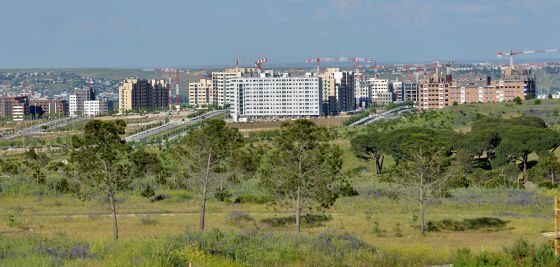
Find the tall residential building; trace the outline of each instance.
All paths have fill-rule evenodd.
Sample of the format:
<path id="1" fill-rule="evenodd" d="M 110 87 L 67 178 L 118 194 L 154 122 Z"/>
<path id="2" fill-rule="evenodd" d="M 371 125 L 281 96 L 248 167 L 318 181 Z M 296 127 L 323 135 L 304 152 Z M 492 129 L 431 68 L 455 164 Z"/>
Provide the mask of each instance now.
<path id="1" fill-rule="evenodd" d="M 74 116 L 83 115 L 84 101 L 95 100 L 95 93 L 94 89 L 90 88 L 76 88 L 73 94 L 69 96 L 69 110 L 70 116 Z"/>
<path id="2" fill-rule="evenodd" d="M 393 101 L 393 94 L 391 86 L 391 83 L 386 79 L 370 78 L 369 80 L 369 84 L 372 96 L 372 101 L 373 103 L 382 105 L 387 104 Z"/>
<path id="3" fill-rule="evenodd" d="M 394 100 L 399 102 L 403 102 L 407 101 L 416 102 L 418 101 L 418 84 L 409 82 L 394 81 L 392 82 L 393 98 Z"/>
<path id="4" fill-rule="evenodd" d="M 368 82 L 364 73 L 355 73 L 355 93 L 356 105 L 357 107 L 366 108 L 371 101 L 372 97 L 372 94 Z"/>
<path id="5" fill-rule="evenodd" d="M 343 112 L 351 111 L 355 110 L 355 98 L 354 73 L 350 71 L 341 71 L 337 68 L 327 68 L 327 70 L 320 75 L 322 83 L 322 97 L 324 105 L 324 109 L 327 114 L 336 114 Z"/>
<path id="6" fill-rule="evenodd" d="M 0 116 L 3 120 L 10 121 L 20 121 L 24 120 L 29 113 L 29 96 L 2 96 L 0 99 Z"/>
<path id="7" fill-rule="evenodd" d="M 168 106 L 169 93 L 166 80 L 149 80 L 134 78 L 124 79 L 118 90 L 118 110 L 121 114 L 127 111 L 141 111 L 162 110 L 166 110 Z"/>
<path id="8" fill-rule="evenodd" d="M 190 82 L 188 87 L 189 95 L 189 104 L 196 106 L 212 104 L 213 92 L 212 87 L 213 89 L 213 84 L 211 80 L 202 79 L 197 82 Z"/>
<path id="9" fill-rule="evenodd" d="M 67 116 L 69 113 L 69 105 L 67 100 L 58 99 L 54 100 L 50 99 L 30 99 L 29 102 L 29 112 L 31 116 L 35 119 L 44 117 L 46 115 L 63 116 Z"/>
<path id="10" fill-rule="evenodd" d="M 87 100 L 89 101 L 84 101 L 84 116 L 94 117 L 96 116 L 103 115 L 107 115 L 108 113 L 108 101 L 104 100 Z"/>
<path id="11" fill-rule="evenodd" d="M 232 116 L 235 121 L 243 121 L 256 118 L 267 117 L 271 118 L 280 117 L 301 117 L 320 116 L 323 114 L 322 109 L 322 86 L 320 77 L 289 77 L 288 75 L 278 76 L 267 76 L 262 73 L 261 77 L 240 77 L 232 79 L 228 84 L 228 90 L 233 92 L 233 96 L 230 108 L 232 111 Z"/>
<path id="12" fill-rule="evenodd" d="M 212 72 L 212 82 L 213 86 L 212 93 L 212 103 L 221 106 L 228 104 L 228 98 L 231 99 L 232 97 L 231 92 L 229 97 L 226 89 L 229 82 L 231 78 L 258 76 L 258 69 L 254 68 L 230 68 L 220 72 Z"/>

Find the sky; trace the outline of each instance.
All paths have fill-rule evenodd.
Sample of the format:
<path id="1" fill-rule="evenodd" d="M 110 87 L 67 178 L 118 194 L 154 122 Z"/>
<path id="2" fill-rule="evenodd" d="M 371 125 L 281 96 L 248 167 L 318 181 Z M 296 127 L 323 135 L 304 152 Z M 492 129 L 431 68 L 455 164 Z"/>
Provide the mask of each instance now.
<path id="1" fill-rule="evenodd" d="M 257 58 L 268 58 L 270 64 L 299 63 L 310 57 L 362 57 L 375 59 L 379 62 L 429 62 L 433 60 L 496 60 L 496 51 L 511 49 L 543 49 L 560 48 L 560 18 L 560 0 L 509 0 L 505 1 L 459 0 L 282 0 L 32 0 L 2 0 L 0 6 L 0 68 L 39 67 L 185 67 L 233 65 L 235 58 L 241 59 L 241 65 L 252 65 Z M 551 53 L 548 57 L 560 57 Z"/>

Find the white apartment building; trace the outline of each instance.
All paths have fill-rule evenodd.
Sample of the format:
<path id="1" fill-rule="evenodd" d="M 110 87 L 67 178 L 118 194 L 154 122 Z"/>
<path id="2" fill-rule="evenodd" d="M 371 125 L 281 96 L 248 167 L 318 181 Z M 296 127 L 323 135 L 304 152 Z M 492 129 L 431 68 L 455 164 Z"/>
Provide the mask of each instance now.
<path id="1" fill-rule="evenodd" d="M 99 100 L 86 100 L 88 101 L 84 101 L 84 116 L 94 117 L 97 116 L 102 115 L 106 115 L 108 112 L 108 105 L 107 101 Z"/>
<path id="2" fill-rule="evenodd" d="M 371 101 L 372 97 L 371 93 L 371 89 L 369 85 L 365 75 L 362 73 L 356 73 L 354 74 L 355 80 L 355 91 L 356 106 L 359 107 L 366 107 L 369 102 Z"/>
<path id="3" fill-rule="evenodd" d="M 212 104 L 212 100 L 213 96 L 212 92 L 213 84 L 211 80 L 202 79 L 197 82 L 190 82 L 188 87 L 189 97 L 189 104 L 196 106 Z"/>
<path id="4" fill-rule="evenodd" d="M 251 76 L 258 76 L 257 73 L 258 72 L 256 68 L 233 68 L 231 69 L 226 69 L 221 72 L 212 72 L 212 100 L 213 104 L 216 104 L 220 106 L 224 106 L 228 103 L 228 99 L 232 99 L 232 95 L 228 96 L 226 89 L 230 80 L 234 78 L 244 77 Z"/>
<path id="5" fill-rule="evenodd" d="M 232 116 L 235 121 L 245 121 L 256 118 L 268 117 L 268 118 L 291 117 L 316 117 L 322 115 L 321 79 L 318 77 L 290 77 L 286 74 L 281 77 L 266 76 L 262 73 L 261 77 L 243 77 L 232 79 L 228 84 L 228 91 L 232 92 L 233 96 L 230 108 L 232 111 Z"/>
<path id="6" fill-rule="evenodd" d="M 392 93 L 391 86 L 389 80 L 385 79 L 371 78 L 369 80 L 369 86 L 371 91 L 372 97 L 372 102 L 378 104 L 386 104 L 392 102 L 393 96 L 392 98 Z"/>
<path id="7" fill-rule="evenodd" d="M 72 116 L 77 116 L 78 114 L 78 106 L 77 95 L 73 94 L 74 95 L 69 95 L 69 115 Z"/>

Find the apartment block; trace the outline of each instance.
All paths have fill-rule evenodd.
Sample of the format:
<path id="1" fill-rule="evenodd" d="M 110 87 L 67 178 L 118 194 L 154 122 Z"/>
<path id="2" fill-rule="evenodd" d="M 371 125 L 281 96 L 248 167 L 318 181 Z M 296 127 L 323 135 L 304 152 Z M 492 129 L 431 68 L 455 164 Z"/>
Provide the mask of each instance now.
<path id="1" fill-rule="evenodd" d="M 271 118 L 290 117 L 294 118 L 301 117 L 316 117 L 322 115 L 322 86 L 320 77 L 289 77 L 287 74 L 282 76 L 266 76 L 262 73 L 261 77 L 241 77 L 233 79 L 228 83 L 228 90 L 234 93 L 230 108 L 232 111 L 232 116 L 235 121 L 244 121 L 264 117 Z"/>
<path id="2" fill-rule="evenodd" d="M 212 104 L 213 94 L 213 85 L 212 80 L 202 79 L 197 82 L 190 82 L 188 86 L 189 96 L 189 104 L 196 106 L 207 105 Z"/>
<path id="3" fill-rule="evenodd" d="M 124 79 L 118 90 L 118 112 L 123 113 L 129 111 L 141 111 L 164 110 L 168 109 L 169 103 L 169 91 L 167 82 L 163 80 L 148 80 L 135 78 Z"/>
<path id="4" fill-rule="evenodd" d="M 29 112 L 33 119 L 43 118 L 45 116 L 58 116 L 60 117 L 69 115 L 69 104 L 67 100 L 57 99 L 56 100 L 50 99 L 30 99 L 29 102 Z"/>
<path id="5" fill-rule="evenodd" d="M 84 101 L 95 100 L 95 93 L 94 89 L 90 88 L 76 88 L 73 94 L 69 96 L 69 112 L 70 116 L 76 116 L 83 115 L 84 111 Z"/>
<path id="6" fill-rule="evenodd" d="M 418 106 L 420 110 L 435 109 L 440 109 L 445 107 L 450 106 L 451 102 L 450 89 L 450 84 L 446 82 L 442 81 L 437 82 L 431 81 L 420 84 L 418 92 Z"/>
<path id="7" fill-rule="evenodd" d="M 29 113 L 29 96 L 2 96 L 0 99 L 0 116 L 3 120 L 10 121 L 23 121 Z"/>
<path id="8" fill-rule="evenodd" d="M 322 97 L 325 113 L 332 115 L 338 114 L 341 112 L 354 111 L 356 106 L 355 89 L 355 82 L 354 73 L 350 71 L 342 71 L 337 68 L 327 68 L 327 70 L 320 75 L 322 86 Z"/>
<path id="9" fill-rule="evenodd" d="M 370 78 L 368 81 L 372 96 L 372 102 L 376 104 L 380 104 L 382 105 L 387 104 L 393 101 L 393 95 L 391 83 L 386 79 Z"/>
<path id="10" fill-rule="evenodd" d="M 102 115 L 106 115 L 108 114 L 109 106 L 108 101 L 104 100 L 86 100 L 88 101 L 84 101 L 84 116 L 93 117 Z"/>
<path id="11" fill-rule="evenodd" d="M 229 81 L 233 78 L 246 77 L 257 77 L 259 74 L 259 70 L 255 68 L 233 68 L 227 69 L 221 72 L 212 72 L 211 76 L 212 78 L 212 103 L 220 106 L 224 106 L 228 103 L 228 99 L 233 99 L 232 92 L 230 92 L 228 97 L 227 89 Z"/>

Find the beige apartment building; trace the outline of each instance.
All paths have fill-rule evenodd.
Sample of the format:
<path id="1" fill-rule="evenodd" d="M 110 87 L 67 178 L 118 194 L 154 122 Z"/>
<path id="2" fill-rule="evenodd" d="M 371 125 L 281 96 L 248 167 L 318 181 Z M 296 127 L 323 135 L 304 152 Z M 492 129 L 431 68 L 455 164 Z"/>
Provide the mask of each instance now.
<path id="1" fill-rule="evenodd" d="M 127 78 L 129 79 L 124 79 L 118 89 L 118 109 L 119 113 L 123 113 L 127 111 L 142 111 L 165 110 L 169 108 L 170 104 L 168 83 L 164 80 L 149 80 L 134 78 Z"/>
<path id="2" fill-rule="evenodd" d="M 189 104 L 191 105 L 198 106 L 212 104 L 213 94 L 213 85 L 212 80 L 202 79 L 197 82 L 190 82 L 188 86 L 189 98 Z"/>

